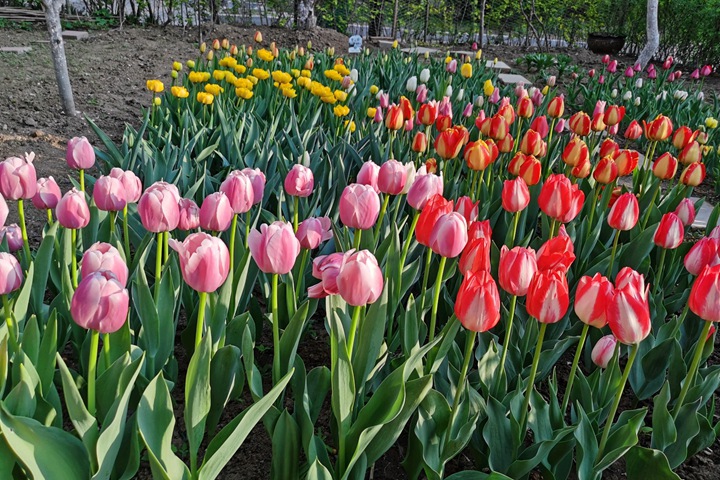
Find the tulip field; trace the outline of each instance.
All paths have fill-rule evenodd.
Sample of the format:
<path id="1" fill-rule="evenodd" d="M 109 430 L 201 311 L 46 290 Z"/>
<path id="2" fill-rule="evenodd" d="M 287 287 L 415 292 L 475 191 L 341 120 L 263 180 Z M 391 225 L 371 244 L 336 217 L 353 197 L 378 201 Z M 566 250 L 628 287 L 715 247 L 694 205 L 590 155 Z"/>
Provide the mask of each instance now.
<path id="1" fill-rule="evenodd" d="M 66 157 L 74 187 L 63 193 L 54 178 L 37 178 L 33 154 L 20 152 L 0 163 L 0 292 L 4 322 L 0 330 L 0 477 L 46 479 L 222 479 L 225 466 L 246 461 L 237 451 L 263 429 L 271 442 L 269 469 L 259 478 L 325 480 L 380 478 L 374 468 L 392 450 L 407 479 L 547 479 L 680 478 L 673 470 L 717 443 L 720 427 L 714 393 L 720 385 L 720 367 L 712 358 L 720 312 L 720 208 L 714 206 L 705 225 L 695 221 L 705 199 L 694 190 L 712 191 L 720 170 L 720 98 L 703 86 L 711 66 L 683 75 L 672 59 L 642 68 L 603 57 L 601 68 L 542 79 L 534 85 L 504 85 L 482 54 L 434 57 L 403 54 L 399 49 L 352 54 L 264 42 L 259 32 L 249 47 L 218 39 L 168 66 L 168 78 L 149 79 L 141 124 L 127 126 L 122 141 L 114 141 L 91 121 L 98 142 L 80 136 L 68 140 Z M 30 207 L 48 217 L 39 242 L 30 242 L 25 218 Z M 17 210 L 19 224 L 5 225 L 9 210 Z M 319 353 L 309 358 L 303 345 L 312 341 Z"/>

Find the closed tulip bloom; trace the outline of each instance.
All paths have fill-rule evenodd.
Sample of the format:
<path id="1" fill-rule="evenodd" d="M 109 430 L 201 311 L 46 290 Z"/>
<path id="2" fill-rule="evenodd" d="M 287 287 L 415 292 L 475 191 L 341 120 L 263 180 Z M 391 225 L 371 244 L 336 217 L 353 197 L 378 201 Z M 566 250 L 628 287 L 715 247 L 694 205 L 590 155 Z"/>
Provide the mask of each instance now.
<path id="1" fill-rule="evenodd" d="M 109 176 L 118 179 L 122 184 L 124 188 L 127 203 L 137 203 L 142 193 L 142 181 L 137 177 L 133 171 L 125 171 L 116 167 L 110 170 Z"/>
<path id="2" fill-rule="evenodd" d="M 616 157 L 615 156 L 615 161 L 618 167 L 618 176 L 623 176 L 631 174 L 634 171 L 638 164 L 639 158 L 639 153 L 634 150 L 620 150 Z"/>
<path id="3" fill-rule="evenodd" d="M 507 180 L 504 182 L 501 199 L 502 208 L 508 212 L 513 213 L 521 211 L 527 207 L 530 201 L 530 194 L 527 183 L 523 179 L 522 177 L 518 177 L 513 180 Z"/>
<path id="4" fill-rule="evenodd" d="M 422 84 L 417 87 L 416 94 L 416 101 L 421 104 L 423 104 L 427 101 L 428 91 L 428 90 L 425 84 Z"/>
<path id="5" fill-rule="evenodd" d="M 248 212 L 251 208 L 254 202 L 254 191 L 252 183 L 249 177 L 236 169 L 235 171 L 230 172 L 219 188 L 220 192 L 224 193 L 228 199 L 231 207 L 234 214 L 240 214 Z"/>
<path id="6" fill-rule="evenodd" d="M 637 344 L 647 337 L 651 329 L 648 295 L 648 290 L 645 285 L 644 276 L 626 267 L 618 273 L 618 278 L 613 296 L 606 308 L 606 313 L 608 324 L 617 340 L 624 344 L 629 345 Z"/>
<path id="7" fill-rule="evenodd" d="M 455 204 L 455 211 L 461 214 L 465 219 L 468 225 L 476 221 L 478 216 L 478 211 L 479 201 L 473 202 L 471 198 L 467 196 L 463 196 L 458 199 Z"/>
<path id="8" fill-rule="evenodd" d="M 122 210 L 127 204 L 126 196 L 124 187 L 120 180 L 107 176 L 100 176 L 97 180 L 93 188 L 93 200 L 100 211 L 111 211 L 116 212 Z"/>
<path id="9" fill-rule="evenodd" d="M 384 285 L 383 274 L 374 255 L 367 250 L 351 251 L 345 253 L 336 281 L 339 293 L 345 302 L 353 306 L 362 306 L 374 303 L 382 293 Z"/>
<path id="10" fill-rule="evenodd" d="M 380 167 L 378 174 L 378 188 L 380 192 L 391 195 L 398 195 L 403 191 L 407 178 L 407 171 L 405 167 L 400 161 L 390 159 Z"/>
<path id="11" fill-rule="evenodd" d="M 619 145 L 613 140 L 607 137 L 602 143 L 600 147 L 599 155 L 602 159 L 602 157 L 610 156 L 614 159 L 619 153 Z"/>
<path id="12" fill-rule="evenodd" d="M 425 126 L 429 126 L 434 124 L 437 118 L 438 112 L 438 107 L 437 102 L 434 100 L 420 106 L 417 115 L 419 122 Z"/>
<path id="13" fill-rule="evenodd" d="M 582 322 L 596 328 L 602 328 L 607 324 L 606 309 L 608 302 L 612 299 L 614 292 L 614 288 L 611 282 L 605 277 L 597 272 L 593 277 L 587 276 L 581 277 L 576 290 L 574 308 L 576 314 Z"/>
<path id="14" fill-rule="evenodd" d="M 385 117 L 385 125 L 387 129 L 392 130 L 399 130 L 403 127 L 405 119 L 402 108 L 400 105 L 393 104 L 388 107 Z"/>
<path id="15" fill-rule="evenodd" d="M 412 151 L 418 153 L 423 153 L 427 151 L 428 144 L 427 137 L 424 132 L 417 132 L 414 137 L 411 148 Z"/>
<path id="16" fill-rule="evenodd" d="M 589 159 L 582 159 L 577 165 L 572 168 L 571 173 L 572 176 L 579 179 L 586 178 L 590 175 L 592 166 Z"/>
<path id="17" fill-rule="evenodd" d="M 379 192 L 378 182 L 378 178 L 380 170 L 380 166 L 373 162 L 374 161 L 369 160 L 362 165 L 358 173 L 357 178 L 357 183 L 359 184 L 371 186 L 376 192 Z"/>
<path id="18" fill-rule="evenodd" d="M 156 233 L 170 231 L 174 230 L 178 226 L 180 213 L 179 204 L 179 195 L 177 195 L 177 191 L 168 184 L 163 182 L 157 182 L 146 189 L 140 199 L 138 205 L 138 211 L 144 228 L 150 232 Z"/>
<path id="19" fill-rule="evenodd" d="M 720 245 L 720 242 L 710 237 L 703 237 L 693 245 L 684 258 L 684 266 L 689 273 L 696 276 L 700 274 L 705 267 L 709 265 L 718 258 L 718 249 Z"/>
<path id="20" fill-rule="evenodd" d="M 720 265 L 714 266 L 706 266 L 699 275 L 693 284 L 688 302 L 690 310 L 705 321 L 720 322 Z"/>
<path id="21" fill-rule="evenodd" d="M 654 243 L 660 247 L 668 249 L 675 249 L 681 245 L 684 237 L 684 229 L 683 224 L 679 217 L 674 212 L 670 212 L 663 215 L 655 233 L 653 239 Z"/>
<path id="22" fill-rule="evenodd" d="M 517 111 L 517 115 L 522 118 L 528 119 L 531 118 L 534 112 L 534 107 L 531 99 L 528 96 L 518 99 Z"/>
<path id="23" fill-rule="evenodd" d="M 20 288 L 24 278 L 22 268 L 19 262 L 12 254 L 5 252 L 0 252 L 0 295 L 7 295 Z"/>
<path id="24" fill-rule="evenodd" d="M 616 162 L 609 156 L 601 158 L 593 172 L 593 178 L 600 184 L 607 185 L 615 181 L 618 176 L 618 168 Z"/>
<path id="25" fill-rule="evenodd" d="M 695 219 L 696 214 L 695 207 L 692 201 L 688 198 L 685 198 L 680 201 L 674 212 L 680 219 L 684 226 L 689 226 L 693 224 Z"/>
<path id="26" fill-rule="evenodd" d="M 340 219 L 345 226 L 362 230 L 366 230 L 371 228 L 376 224 L 380 209 L 380 203 L 379 196 L 372 187 L 366 185 L 354 184 L 346 186 L 341 195 L 339 205 L 340 215 Z"/>
<path id="27" fill-rule="evenodd" d="M 625 115 L 625 107 L 621 106 L 611 105 L 605 111 L 603 120 L 605 124 L 609 126 L 613 126 L 619 124 L 623 119 Z"/>
<path id="28" fill-rule="evenodd" d="M 194 230 L 200 227 L 200 209 L 192 199 L 181 198 L 179 202 L 179 220 L 177 228 L 184 231 Z"/>
<path id="29" fill-rule="evenodd" d="M 523 153 L 527 155 L 540 156 L 543 149 L 543 142 L 542 138 L 539 133 L 529 128 L 524 135 L 521 140 L 520 149 Z"/>
<path id="30" fill-rule="evenodd" d="M 54 209 L 62 196 L 60 189 L 58 185 L 52 176 L 38 179 L 36 192 L 32 199 L 32 202 L 35 207 L 39 209 Z M 0 225 L 4 224 L 4 219 L 0 213 Z M 2 205 L 5 200 L 0 200 L 0 209 L 2 209 L 1 203 Z"/>
<path id="31" fill-rule="evenodd" d="M 591 119 L 587 113 L 581 111 L 576 113 L 570 117 L 569 122 L 569 127 L 572 132 L 579 136 L 587 136 L 590 132 L 591 123 Z"/>
<path id="32" fill-rule="evenodd" d="M 3 240 L 7 240 L 9 252 L 13 253 L 23 248 L 23 244 L 22 231 L 20 227 L 16 224 L 11 224 L 11 225 L 0 227 L 0 244 Z"/>
<path id="33" fill-rule="evenodd" d="M 497 145 L 500 152 L 503 153 L 508 153 L 513 151 L 514 147 L 514 140 L 511 134 L 509 133 L 501 140 L 499 140 Z"/>
<path id="34" fill-rule="evenodd" d="M 423 209 L 419 217 L 415 232 L 416 240 L 422 245 L 429 247 L 431 246 L 431 236 L 438 219 L 442 216 L 453 212 L 453 202 L 447 200 L 437 193 L 429 200 Z"/>
<path id="35" fill-rule="evenodd" d="M 706 168 L 704 163 L 700 162 L 696 162 L 688 165 L 683 171 L 680 177 L 680 183 L 689 186 L 695 187 L 701 184 L 705 178 L 706 174 Z"/>
<path id="36" fill-rule="evenodd" d="M 492 162 L 492 157 L 490 149 L 487 144 L 482 139 L 477 141 L 468 143 L 464 151 L 464 158 L 469 168 L 476 171 L 484 171 Z"/>
<path id="37" fill-rule="evenodd" d="M 318 247 L 320 243 L 329 240 L 333 236 L 331 223 L 329 217 L 310 217 L 299 224 L 296 236 L 300 244 L 301 248 L 312 250 Z"/>
<path id="38" fill-rule="evenodd" d="M 549 102 L 547 110 L 547 114 L 552 118 L 556 119 L 561 117 L 564 113 L 564 107 L 565 109 L 564 100 L 564 95 L 559 96 L 555 97 Z"/>
<path id="39" fill-rule="evenodd" d="M 288 195 L 300 197 L 307 197 L 311 195 L 314 187 L 314 179 L 312 170 L 300 164 L 295 164 L 288 173 L 284 181 L 284 187 Z"/>
<path id="40" fill-rule="evenodd" d="M 675 177 L 678 166 L 678 162 L 676 158 L 672 156 L 669 152 L 666 152 L 661 155 L 653 162 L 652 169 L 654 176 L 663 180 L 668 180 Z"/>
<path id="41" fill-rule="evenodd" d="M 182 243 L 173 239 L 169 239 L 169 246 L 177 252 L 184 281 L 195 291 L 208 293 L 216 291 L 225 281 L 228 275 L 230 266 L 229 252 L 227 247 L 221 239 L 202 232 L 190 234 Z M 252 243 L 253 239 L 252 234 L 257 233 L 254 229 L 249 240 L 251 252 L 256 259 Z M 265 245 L 265 249 L 269 250 L 273 247 Z"/>
<path id="42" fill-rule="evenodd" d="M 534 275 L 527 292 L 526 309 L 529 315 L 535 318 L 541 323 L 550 324 L 560 321 L 564 316 L 569 306 L 569 291 L 566 277 L 564 272 L 560 270 L 541 270 Z"/>
<path id="43" fill-rule="evenodd" d="M 607 367 L 613 356 L 617 341 L 614 335 L 610 334 L 602 337 L 592 349 L 591 356 L 592 361 L 599 367 L 603 369 Z"/>
<path id="44" fill-rule="evenodd" d="M 251 255 L 262 272 L 274 274 L 286 274 L 290 272 L 300 251 L 300 244 L 296 237 L 291 224 L 277 221 L 269 225 L 265 224 L 261 225 L 259 231 L 255 229 L 250 232 L 248 243 Z"/>
<path id="45" fill-rule="evenodd" d="M 413 208 L 420 211 L 424 209 L 430 198 L 436 195 L 442 196 L 443 192 L 443 180 L 441 176 L 430 173 L 422 175 L 419 172 L 412 185 L 407 193 L 407 203 Z"/>
<path id="46" fill-rule="evenodd" d="M 476 238 L 486 238 L 490 240 L 492 239 L 492 232 L 489 220 L 485 220 L 481 221 L 476 221 L 472 223 L 468 229 L 468 239 L 472 240 Z"/>
<path id="47" fill-rule="evenodd" d="M 667 117 L 663 115 L 658 115 L 655 120 L 645 124 L 645 134 L 647 139 L 651 141 L 663 141 L 667 139 L 671 136 L 673 129 L 672 121 Z"/>
<path id="48" fill-rule="evenodd" d="M 608 216 L 608 223 L 612 228 L 623 231 L 631 230 L 637 224 L 639 213 L 639 207 L 637 198 L 633 193 L 627 192 L 629 193 L 622 194 L 613 205 Z"/>
<path id="49" fill-rule="evenodd" d="M 312 275 L 321 282 L 309 288 L 308 289 L 308 298 L 324 298 L 330 295 L 338 294 L 337 279 L 344 256 L 343 252 L 331 253 L 333 254 L 319 256 L 313 260 Z"/>
<path id="50" fill-rule="evenodd" d="M 606 129 L 607 125 L 604 122 L 604 113 L 599 113 L 594 115 L 591 124 L 591 130 L 594 132 L 600 132 Z"/>
<path id="51" fill-rule="evenodd" d="M 688 165 L 692 163 L 699 162 L 702 160 L 703 154 L 701 145 L 697 141 L 693 141 L 684 147 L 678 156 L 678 160 L 684 165 Z"/>
<path id="52" fill-rule="evenodd" d="M 704 65 L 700 70 L 700 75 L 705 76 L 709 76 L 712 72 L 712 66 L 710 65 Z"/>
<path id="53" fill-rule="evenodd" d="M 440 132 L 444 132 L 452 127 L 452 116 L 444 115 L 438 115 L 435 123 L 436 129 Z"/>
<path id="54" fill-rule="evenodd" d="M 531 282 L 533 278 L 538 270 L 535 251 L 533 249 L 517 246 L 510 250 L 503 244 L 500 253 L 500 262 L 498 268 L 498 280 L 501 288 L 512 295 L 523 296 L 527 294 Z"/>
<path id="55" fill-rule="evenodd" d="M 129 307 L 129 296 L 128 292 L 114 274 L 106 269 L 91 274 L 83 278 L 73 295 L 70 307 L 70 312 L 75 323 L 84 328 L 94 330 L 104 334 L 115 332 L 120 329 L 126 320 Z"/>
<path id="56" fill-rule="evenodd" d="M 89 208 L 85 199 L 85 194 L 74 188 L 64 194 L 56 208 L 56 213 L 59 223 L 64 227 L 70 229 L 78 229 L 86 227 L 90 220 L 90 213 Z"/>
<path id="57" fill-rule="evenodd" d="M 475 272 L 483 270 L 489 272 L 491 271 L 490 250 L 491 242 L 490 238 L 481 237 L 469 240 L 462 252 L 458 265 L 459 270 L 463 275 L 469 271 Z"/>
<path id="58" fill-rule="evenodd" d="M 91 168 L 95 163 L 96 156 L 95 155 L 94 149 L 87 139 L 86 137 L 74 137 L 68 141 L 66 153 L 66 162 L 69 167 L 76 170 Z"/>
<path id="59" fill-rule="evenodd" d="M 440 157 L 446 160 L 456 158 L 460 152 L 465 142 L 467 131 L 464 127 L 457 126 L 443 131 L 436 137 L 434 144 L 435 149 Z"/>
<path id="60" fill-rule="evenodd" d="M 97 242 L 89 248 L 83 254 L 80 273 L 82 278 L 84 278 L 95 272 L 104 270 L 111 271 L 115 276 L 122 286 L 126 286 L 129 273 L 128 268 L 119 251 L 109 243 Z"/>
<path id="61" fill-rule="evenodd" d="M 526 157 L 525 161 L 520 166 L 518 174 L 529 186 L 536 185 L 540 180 L 542 173 L 542 164 L 538 159 L 531 155 Z"/>
<path id="62" fill-rule="evenodd" d="M 463 216 L 457 212 L 450 212 L 439 217 L 433 226 L 429 241 L 430 248 L 436 253 L 447 258 L 454 258 L 461 254 L 468 241 L 468 227 L 467 222 Z"/>
<path id="63" fill-rule="evenodd" d="M 589 159 L 589 151 L 586 143 L 579 137 L 573 136 L 563 151 L 561 158 L 566 165 L 575 166 L 585 159 Z"/>
<path id="64" fill-rule="evenodd" d="M 568 178 L 561 174 L 553 174 L 545 181 L 538 198 L 538 203 L 542 212 L 554 219 L 558 219 L 567 213 L 570 207 L 571 193 L 572 184 Z"/>
<path id="65" fill-rule="evenodd" d="M 672 143 L 676 149 L 681 150 L 691 142 L 695 139 L 695 135 L 691 129 L 687 126 L 680 126 L 675 132 L 672 137 Z"/>
<path id="66" fill-rule="evenodd" d="M 250 168 L 243 168 L 240 172 L 249 178 L 251 182 L 253 190 L 254 195 L 253 204 L 257 204 L 261 203 L 264 195 L 264 191 L 266 180 L 265 174 L 261 170 L 257 168 L 254 169 Z"/>
<path id="67" fill-rule="evenodd" d="M 563 226 L 559 235 L 552 238 L 545 242 L 540 248 L 537 253 L 537 264 L 538 270 L 561 270 L 565 272 L 569 269 L 576 257 L 574 253 L 574 246 L 568 235 L 566 234 Z"/>
<path id="68" fill-rule="evenodd" d="M 495 140 L 503 140 L 508 135 L 510 127 L 506 118 L 500 115 L 495 115 L 489 118 L 487 135 L 491 138 Z"/>
<path id="69" fill-rule="evenodd" d="M 624 134 L 624 137 L 628 140 L 636 140 L 642 136 L 642 128 L 639 123 L 634 119 L 629 125 Z"/>
<path id="70" fill-rule="evenodd" d="M 200 224 L 203 229 L 216 232 L 225 231 L 230 227 L 234 213 L 228 197 L 221 191 L 209 195 L 203 200 L 199 214 Z"/>
<path id="71" fill-rule="evenodd" d="M 585 199 L 585 195 L 583 191 L 579 189 L 578 184 L 573 184 L 571 188 L 570 197 L 569 207 L 565 214 L 557 219 L 562 223 L 568 223 L 575 219 L 582 209 Z"/>
<path id="72" fill-rule="evenodd" d="M 542 139 L 546 138 L 549 132 L 549 126 L 546 118 L 544 115 L 537 117 L 531 122 L 530 129 L 538 133 Z"/>
<path id="73" fill-rule="evenodd" d="M 10 157 L 0 163 L 0 192 L 6 200 L 32 199 L 37 191 L 37 181 L 35 168 L 32 162 L 35 155 L 31 153 L 23 158 L 17 157 Z"/>
<path id="74" fill-rule="evenodd" d="M 468 330 L 478 332 L 485 332 L 493 328 L 498 323 L 500 316 L 500 299 L 496 283 L 489 272 L 482 270 L 477 272 L 470 271 L 466 272 L 455 302 L 454 311 L 461 324 Z"/>
<path id="75" fill-rule="evenodd" d="M 4 225 L 7 219 L 7 217 L 9 213 L 9 209 L 6 202 L 5 201 L 4 197 L 0 194 L 0 226 Z"/>

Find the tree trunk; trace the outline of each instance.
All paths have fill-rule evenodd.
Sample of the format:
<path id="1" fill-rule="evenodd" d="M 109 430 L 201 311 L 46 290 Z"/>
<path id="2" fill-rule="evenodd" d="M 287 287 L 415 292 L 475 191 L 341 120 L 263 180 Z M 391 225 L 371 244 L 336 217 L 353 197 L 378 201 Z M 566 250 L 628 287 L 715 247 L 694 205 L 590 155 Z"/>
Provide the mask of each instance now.
<path id="1" fill-rule="evenodd" d="M 646 22 L 647 26 L 646 31 L 647 38 L 645 46 L 638 57 L 637 62 L 644 69 L 653 56 L 658 51 L 660 41 L 658 23 L 658 0 L 647 0 L 647 11 Z"/>
<path id="2" fill-rule="evenodd" d="M 479 48 L 483 48 L 484 44 L 485 28 L 485 18 L 486 0 L 480 0 L 480 31 L 479 44 Z"/>
<path id="3" fill-rule="evenodd" d="M 70 82 L 62 36 L 62 30 L 60 20 L 60 11 L 63 4 L 63 0 L 43 0 L 43 5 L 45 9 L 46 22 L 50 39 L 51 54 L 59 90 L 62 108 L 67 116 L 76 116 L 76 112 L 72 89 Z"/>

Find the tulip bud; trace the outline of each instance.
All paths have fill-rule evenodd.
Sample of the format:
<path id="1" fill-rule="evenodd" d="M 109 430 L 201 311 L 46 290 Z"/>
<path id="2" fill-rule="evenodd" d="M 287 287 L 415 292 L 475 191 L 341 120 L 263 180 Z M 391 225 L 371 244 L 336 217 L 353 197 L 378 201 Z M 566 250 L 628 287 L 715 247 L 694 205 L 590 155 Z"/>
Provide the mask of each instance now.
<path id="1" fill-rule="evenodd" d="M 591 356 L 592 361 L 600 368 L 606 368 L 614 355 L 614 353 L 617 341 L 613 334 L 606 335 L 601 338 L 592 349 Z"/>
<path id="2" fill-rule="evenodd" d="M 178 203 L 179 209 L 179 219 L 177 228 L 184 231 L 194 230 L 200 227 L 200 210 L 196 203 L 191 199 L 181 198 Z"/>
<path id="3" fill-rule="evenodd" d="M 75 188 L 65 193 L 65 194 L 57 204 L 56 211 L 59 223 L 64 227 L 70 229 L 78 229 L 83 228 L 89 224 L 90 218 L 90 212 L 84 194 Z"/>
<path id="4" fill-rule="evenodd" d="M 502 208 L 511 213 L 515 213 L 523 210 L 528 206 L 530 199 L 530 193 L 527 184 L 522 177 L 518 177 L 513 180 L 506 180 L 503 187 L 501 199 Z"/>
<path id="5" fill-rule="evenodd" d="M 618 176 L 623 176 L 628 175 L 634 171 L 638 164 L 639 158 L 639 153 L 636 151 L 623 149 L 625 150 L 620 150 L 615 158 L 615 161 L 618 167 Z"/>
<path id="6" fill-rule="evenodd" d="M 697 141 L 692 141 L 685 146 L 679 154 L 678 159 L 683 165 L 688 165 L 692 163 L 699 162 L 702 160 L 702 149 L 700 145 Z"/>
<path id="7" fill-rule="evenodd" d="M 284 187 L 288 195 L 300 197 L 309 197 L 312 193 L 314 186 L 314 177 L 311 169 L 299 164 L 295 164 L 288 173 L 284 181 Z"/>
<path id="8" fill-rule="evenodd" d="M 351 184 L 344 189 L 341 195 L 339 206 L 340 214 L 340 218 L 343 224 L 349 227 L 364 230 L 372 228 L 376 224 L 380 209 L 380 203 L 379 196 L 371 186 L 356 184 Z"/>
<path id="9" fill-rule="evenodd" d="M 611 282 L 605 277 L 597 272 L 593 277 L 585 276 L 581 277 L 576 290 L 574 310 L 577 316 L 584 323 L 597 328 L 602 328 L 607 324 L 606 311 L 606 305 L 612 298 L 614 292 L 614 288 Z"/>
<path id="10" fill-rule="evenodd" d="M 694 244 L 693 245 L 684 258 L 684 265 L 689 273 L 696 276 L 700 274 L 706 266 L 718 258 L 718 248 L 720 244 L 717 240 L 709 237 L 703 237 Z"/>
<path id="11" fill-rule="evenodd" d="M 683 198 L 680 202 L 674 212 L 678 217 L 681 221 L 684 226 L 688 226 L 692 225 L 695 219 L 696 214 L 695 207 L 692 201 L 688 198 Z"/>
<path id="12" fill-rule="evenodd" d="M 470 271 L 466 272 L 455 302 L 454 311 L 461 324 L 468 330 L 478 332 L 485 332 L 497 325 L 500 317 L 500 299 L 496 283 L 489 272 L 483 270 L 476 272 Z"/>
<path id="13" fill-rule="evenodd" d="M 121 181 L 116 178 L 108 176 L 100 176 L 96 182 L 93 189 L 93 200 L 100 211 L 111 211 L 116 212 L 122 210 L 127 204 L 125 189 Z"/>
<path id="14" fill-rule="evenodd" d="M 200 224 L 203 229 L 216 232 L 225 231 L 230 227 L 234 213 L 228 197 L 221 191 L 209 195 L 203 200 L 199 214 Z"/>
<path id="15" fill-rule="evenodd" d="M 450 258 L 457 257 L 464 249 L 468 241 L 468 229 L 467 222 L 461 214 L 456 212 L 450 212 L 439 217 L 435 223 L 432 229 L 429 241 L 429 245 L 432 250 L 443 257 Z"/>
<path id="16" fill-rule="evenodd" d="M 639 213 L 639 207 L 637 197 L 632 193 L 628 192 L 620 196 L 612 207 L 607 220 L 609 225 L 614 229 L 624 231 L 630 230 L 637 224 Z"/>
<path id="17" fill-rule="evenodd" d="M 126 322 L 129 306 L 129 295 L 127 291 L 112 272 L 105 270 L 91 273 L 81 281 L 72 297 L 70 311 L 72 319 L 81 327 L 94 330 L 104 334 L 116 332 Z"/>
<path id="18" fill-rule="evenodd" d="M 550 324 L 560 321 L 565 315 L 569 306 L 569 290 L 565 273 L 559 270 L 547 270 L 540 271 L 534 275 L 527 292 L 526 309 L 529 315 L 535 318 L 541 323 Z"/>
<path id="19" fill-rule="evenodd" d="M 618 167 L 612 157 L 607 156 L 601 158 L 593 172 L 593 177 L 598 183 L 606 185 L 614 181 L 618 175 Z"/>
<path id="20" fill-rule="evenodd" d="M 22 267 L 16 258 L 12 254 L 5 252 L 0 252 L 0 295 L 7 295 L 20 288 L 24 278 Z"/>
<path id="21" fill-rule="evenodd" d="M 52 176 L 45 178 L 41 178 L 37 180 L 37 190 L 31 201 L 35 207 L 39 209 L 54 209 L 62 196 L 60 189 L 58 185 Z M 7 216 L 7 206 L 1 195 L 0 197 L 0 225 L 3 225 Z"/>
<path id="22" fill-rule="evenodd" d="M 651 329 L 648 298 L 648 291 L 645 285 L 644 277 L 628 267 L 624 267 L 617 275 L 615 292 L 606 309 L 606 314 L 610 328 L 617 340 L 627 345 L 637 344 L 647 337 Z"/>
<path id="23" fill-rule="evenodd" d="M 294 265 L 301 248 L 292 227 L 289 223 L 277 221 L 269 225 L 262 224 L 259 231 L 253 228 L 248 238 L 248 244 L 252 257 L 262 272 L 275 274 L 288 274 Z"/>
<path id="24" fill-rule="evenodd" d="M 680 183 L 689 186 L 695 187 L 701 184 L 705 178 L 706 172 L 706 168 L 704 163 L 700 162 L 695 162 L 688 165 L 683 171 L 680 177 Z"/>
<path id="25" fill-rule="evenodd" d="M 24 242 L 22 236 L 22 231 L 20 227 L 16 224 L 11 224 L 11 225 L 0 227 L 0 245 L 3 240 L 7 240 L 8 250 L 12 253 L 16 252 L 23 248 Z"/>
<path id="26" fill-rule="evenodd" d="M 362 306 L 373 303 L 379 298 L 382 293 L 384 285 L 384 279 L 383 274 L 374 255 L 367 250 L 345 252 L 336 280 L 338 292 L 345 302 L 353 306 Z"/>

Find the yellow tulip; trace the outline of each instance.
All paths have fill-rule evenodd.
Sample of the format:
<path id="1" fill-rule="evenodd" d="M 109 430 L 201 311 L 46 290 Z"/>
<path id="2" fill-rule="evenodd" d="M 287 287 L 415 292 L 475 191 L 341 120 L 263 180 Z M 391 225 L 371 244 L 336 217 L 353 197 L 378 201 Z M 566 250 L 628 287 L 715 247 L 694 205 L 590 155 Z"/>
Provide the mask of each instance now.
<path id="1" fill-rule="evenodd" d="M 221 81 L 224 79 L 227 72 L 223 70 L 214 70 L 212 74 L 214 79 L 217 81 Z"/>
<path id="2" fill-rule="evenodd" d="M 189 96 L 189 92 L 188 91 L 185 87 L 179 86 L 172 86 L 171 88 L 171 92 L 174 97 L 183 99 L 188 97 Z"/>
<path id="3" fill-rule="evenodd" d="M 549 86 L 547 85 L 545 85 L 541 92 L 543 95 L 547 95 L 549 90 Z"/>
<path id="4" fill-rule="evenodd" d="M 213 95 L 214 96 L 219 96 L 224 90 L 220 85 L 214 84 L 206 84 L 204 88 L 204 90 L 208 93 Z"/>
<path id="5" fill-rule="evenodd" d="M 164 84 L 159 80 L 147 80 L 146 85 L 147 89 L 152 92 L 155 93 L 161 93 L 164 89 Z"/>
<path id="6" fill-rule="evenodd" d="M 186 62 L 186 67 L 187 65 L 188 69 L 194 69 L 196 65 L 194 60 L 189 60 Z"/>
<path id="7" fill-rule="evenodd" d="M 483 88 L 483 92 L 485 96 L 491 96 L 494 90 L 494 87 L 491 79 L 487 79 L 484 83 Z"/>
<path id="8" fill-rule="evenodd" d="M 255 68 L 252 72 L 253 76 L 260 80 L 265 80 L 269 78 L 270 77 L 270 73 L 266 70 Z"/>
<path id="9" fill-rule="evenodd" d="M 181 62 L 176 61 L 174 62 L 173 63 L 173 70 L 177 71 L 181 71 L 183 66 Z"/>
<path id="10" fill-rule="evenodd" d="M 250 99 L 253 95 L 252 91 L 246 88 L 236 88 L 235 92 L 237 96 L 246 100 Z"/>
<path id="11" fill-rule="evenodd" d="M 710 129 L 714 129 L 717 128 L 718 124 L 718 120 L 713 117 L 708 117 L 705 121 L 705 126 Z"/>
<path id="12" fill-rule="evenodd" d="M 153 100 L 153 105 L 158 106 L 162 105 L 161 104 L 161 98 L 159 97 L 154 97 Z"/>
<path id="13" fill-rule="evenodd" d="M 333 93 L 335 97 L 338 101 L 342 102 L 346 101 L 348 95 L 347 92 L 339 90 L 335 90 Z"/>
<path id="14" fill-rule="evenodd" d="M 469 63 L 464 63 L 461 67 L 461 76 L 466 79 L 468 79 L 473 76 L 472 75 L 472 65 Z"/>
<path id="15" fill-rule="evenodd" d="M 274 56 L 272 52 L 266 49 L 258 49 L 257 54 L 258 58 L 264 61 L 269 62 L 273 61 L 275 57 Z"/>
<path id="16" fill-rule="evenodd" d="M 349 107 L 342 105 L 338 105 L 334 107 L 333 111 L 336 117 L 343 117 L 348 115 L 350 110 L 349 111 Z"/>
<path id="17" fill-rule="evenodd" d="M 371 95 L 375 95 L 378 93 L 379 89 L 376 85 L 371 85 L 369 91 Z"/>
<path id="18" fill-rule="evenodd" d="M 367 117 L 372 119 L 373 118 L 375 117 L 377 110 L 376 108 L 370 107 L 367 110 Z"/>
<path id="19" fill-rule="evenodd" d="M 202 104 L 206 105 L 210 105 L 213 103 L 214 97 L 211 93 L 202 92 L 198 92 L 196 98 L 197 101 Z"/>

